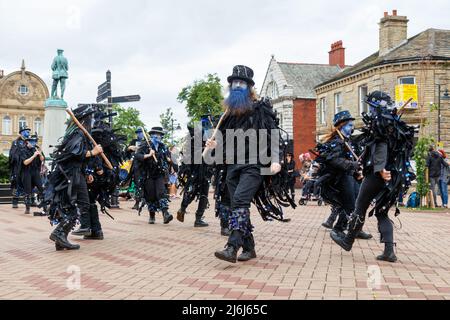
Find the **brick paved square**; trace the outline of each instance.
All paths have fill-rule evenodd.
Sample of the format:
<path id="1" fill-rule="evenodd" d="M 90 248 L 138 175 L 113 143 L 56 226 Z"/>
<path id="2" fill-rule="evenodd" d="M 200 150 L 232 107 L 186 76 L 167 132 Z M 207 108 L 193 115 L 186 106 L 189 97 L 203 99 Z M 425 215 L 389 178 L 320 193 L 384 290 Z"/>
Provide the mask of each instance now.
<path id="1" fill-rule="evenodd" d="M 212 253 L 224 247 L 226 238 L 219 235 L 219 221 L 214 217 L 213 206 L 208 209 L 205 220 L 211 225 L 207 228 L 193 228 L 195 208 L 189 208 L 183 224 L 175 220 L 164 226 L 160 215 L 155 225 L 148 225 L 146 213 L 139 216 L 132 209 L 133 202 L 120 202 L 121 209 L 110 210 L 116 220 L 100 215 L 106 239 L 102 241 L 92 241 L 70 236 L 70 241 L 82 245 L 79 251 L 56 252 L 53 243 L 48 238 L 51 228 L 47 218 L 25 216 L 22 209 L 12 209 L 7 205 L 0 205 L 0 240 L 2 247 L 0 254 L 0 299 L 240 299 L 244 300 L 265 299 L 361 299 L 365 300 L 408 299 L 450 300 L 450 231 L 450 215 L 446 213 L 413 213 L 405 211 L 399 216 L 402 226 L 396 233 L 398 263 L 378 262 L 375 258 L 381 251 L 375 218 L 368 219 L 365 228 L 375 236 L 372 240 L 356 240 L 353 252 L 345 252 L 332 242 L 328 231 L 319 225 L 329 214 L 329 207 L 305 206 L 286 210 L 286 217 L 291 219 L 290 223 L 263 222 L 253 207 L 252 212 L 258 258 L 249 262 L 232 264 L 216 259 Z M 173 214 L 178 208 L 180 200 L 173 200 L 169 206 Z"/>

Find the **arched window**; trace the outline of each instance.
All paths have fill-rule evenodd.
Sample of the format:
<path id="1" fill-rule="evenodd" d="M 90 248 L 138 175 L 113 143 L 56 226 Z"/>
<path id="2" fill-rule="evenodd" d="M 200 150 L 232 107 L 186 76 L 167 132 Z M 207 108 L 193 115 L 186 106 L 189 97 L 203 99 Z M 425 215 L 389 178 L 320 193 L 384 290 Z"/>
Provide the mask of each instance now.
<path id="1" fill-rule="evenodd" d="M 266 91 L 266 96 L 272 99 L 275 99 L 279 97 L 278 87 L 276 83 L 277 82 L 271 81 L 268 85 Z"/>
<path id="2" fill-rule="evenodd" d="M 27 86 L 25 85 L 20 85 L 18 89 L 19 94 L 23 95 L 23 96 L 27 95 L 29 91 Z"/>
<path id="3" fill-rule="evenodd" d="M 34 123 L 34 127 L 35 131 L 39 137 L 40 136 L 42 135 L 42 122 L 40 118 L 35 118 Z"/>
<path id="4" fill-rule="evenodd" d="M 26 119 L 25 117 L 21 117 L 19 120 L 19 129 L 24 127 L 25 125 L 26 127 Z"/>
<path id="5" fill-rule="evenodd" d="M 2 134 L 5 135 L 11 135 L 12 133 L 11 122 L 11 118 L 9 116 L 5 116 L 3 119 L 2 124 Z"/>

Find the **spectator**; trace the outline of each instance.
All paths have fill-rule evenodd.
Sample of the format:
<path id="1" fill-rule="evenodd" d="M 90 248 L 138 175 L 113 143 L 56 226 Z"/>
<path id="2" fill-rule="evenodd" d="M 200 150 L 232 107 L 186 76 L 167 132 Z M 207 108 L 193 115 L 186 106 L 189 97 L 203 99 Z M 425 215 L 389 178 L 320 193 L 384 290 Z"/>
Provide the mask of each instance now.
<path id="1" fill-rule="evenodd" d="M 178 162 L 177 151 L 176 149 L 173 145 L 169 150 L 171 154 L 171 165 L 169 169 L 169 182 L 168 180 L 169 188 L 169 195 L 171 199 L 178 198 L 180 197 L 177 194 L 177 183 L 178 175 L 177 177 L 178 167 Z"/>
<path id="2" fill-rule="evenodd" d="M 446 159 L 447 158 L 446 154 L 444 150 L 438 150 L 441 155 L 443 159 L 443 163 L 441 165 L 441 173 L 439 181 L 439 188 L 443 205 L 444 208 L 448 208 L 448 186 L 450 170 L 449 171 L 448 163 Z M 447 166 L 444 164 L 447 163 Z"/>
<path id="3" fill-rule="evenodd" d="M 428 169 L 428 175 L 431 189 L 433 196 L 435 207 L 438 207 L 437 200 L 436 189 L 439 185 L 439 181 L 441 176 L 441 167 L 443 166 L 448 169 L 448 164 L 444 160 L 442 156 L 439 152 L 435 151 L 434 147 L 430 146 L 428 156 L 426 161 L 426 165 Z"/>

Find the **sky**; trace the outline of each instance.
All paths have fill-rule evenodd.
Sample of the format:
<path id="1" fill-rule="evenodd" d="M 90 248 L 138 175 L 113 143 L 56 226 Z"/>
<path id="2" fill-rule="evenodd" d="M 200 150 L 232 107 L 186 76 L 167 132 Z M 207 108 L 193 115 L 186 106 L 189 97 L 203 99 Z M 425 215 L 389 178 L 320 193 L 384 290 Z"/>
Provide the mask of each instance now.
<path id="1" fill-rule="evenodd" d="M 113 96 L 139 94 L 142 101 L 126 104 L 138 109 L 147 127 L 159 126 L 159 116 L 166 108 L 171 107 L 177 120 L 184 125 L 187 121 L 187 115 L 182 104 L 178 103 L 176 98 L 181 89 L 209 73 L 217 73 L 225 86 L 234 65 L 245 64 L 254 70 L 257 90 L 261 86 L 272 54 L 280 62 L 328 63 L 328 53 L 331 43 L 342 40 L 346 49 L 346 64 L 354 64 L 378 50 L 378 23 L 384 11 L 398 10 L 398 15 L 405 15 L 409 18 L 408 38 L 429 28 L 450 29 L 450 2 L 446 0 L 433 0 L 432 5 L 424 1 L 413 0 L 403 1 L 363 1 L 243 0 L 216 1 L 212 0 L 170 0 L 160 1 L 130 0 L 126 1 L 108 0 L 0 0 L 0 70 L 4 70 L 6 74 L 20 69 L 21 62 L 24 58 L 27 69 L 41 76 L 50 88 L 51 84 L 51 63 L 57 48 L 65 49 L 64 54 L 69 61 L 69 77 L 66 87 L 65 99 L 71 107 L 80 103 L 95 102 L 98 86 L 105 81 L 105 72 L 111 69 Z"/>

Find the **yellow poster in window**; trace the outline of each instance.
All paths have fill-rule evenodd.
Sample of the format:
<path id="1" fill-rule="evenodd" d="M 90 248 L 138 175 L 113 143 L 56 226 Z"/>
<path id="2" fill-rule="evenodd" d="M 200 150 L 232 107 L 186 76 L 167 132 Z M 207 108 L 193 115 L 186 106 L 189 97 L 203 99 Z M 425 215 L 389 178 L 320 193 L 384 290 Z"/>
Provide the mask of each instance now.
<path id="1" fill-rule="evenodd" d="M 395 98 L 396 106 L 399 108 L 403 107 L 404 103 L 405 104 L 411 97 L 412 99 L 411 103 L 405 108 L 417 108 L 418 106 L 418 90 L 417 85 L 413 84 L 404 84 L 400 85 L 396 85 L 395 90 Z"/>

